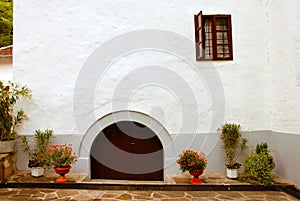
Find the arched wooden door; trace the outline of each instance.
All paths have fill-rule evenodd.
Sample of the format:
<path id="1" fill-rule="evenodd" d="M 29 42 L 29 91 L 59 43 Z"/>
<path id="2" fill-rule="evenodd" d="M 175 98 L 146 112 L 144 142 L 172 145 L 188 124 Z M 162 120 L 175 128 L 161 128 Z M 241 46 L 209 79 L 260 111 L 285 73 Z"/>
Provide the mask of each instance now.
<path id="1" fill-rule="evenodd" d="M 131 180 L 150 180 L 163 181 L 163 147 L 157 135 L 149 128 L 139 123 L 130 121 L 122 121 L 109 125 L 99 133 L 93 142 L 90 154 L 91 179 L 108 179 Z"/>

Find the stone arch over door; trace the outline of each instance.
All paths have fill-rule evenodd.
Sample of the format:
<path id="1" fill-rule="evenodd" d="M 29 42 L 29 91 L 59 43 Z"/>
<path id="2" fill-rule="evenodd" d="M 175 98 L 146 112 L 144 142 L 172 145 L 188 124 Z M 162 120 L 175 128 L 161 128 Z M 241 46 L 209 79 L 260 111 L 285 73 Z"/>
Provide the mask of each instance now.
<path id="1" fill-rule="evenodd" d="M 172 166 L 174 162 L 174 155 L 175 150 L 174 145 L 172 142 L 172 138 L 168 132 L 161 123 L 152 117 L 146 114 L 140 112 L 123 110 L 124 111 L 118 111 L 105 115 L 98 119 L 95 123 L 91 125 L 85 134 L 81 137 L 78 156 L 81 160 L 83 165 L 82 168 L 85 169 L 91 179 L 91 173 L 90 152 L 92 148 L 93 143 L 96 138 L 101 131 L 110 125 L 122 121 L 130 121 L 138 123 L 143 125 L 147 127 L 152 130 L 160 141 L 162 145 L 163 149 L 163 156 L 164 180 L 165 180 L 168 168 Z"/>
<path id="2" fill-rule="evenodd" d="M 150 180 L 161 181 L 164 179 L 163 174 L 164 169 L 163 166 L 163 149 L 162 144 L 156 134 L 149 128 L 142 124 L 132 121 L 120 121 L 110 125 L 102 130 L 95 139 L 92 145 L 90 155 L 90 159 L 91 179 L 102 179 L 137 180 Z"/>

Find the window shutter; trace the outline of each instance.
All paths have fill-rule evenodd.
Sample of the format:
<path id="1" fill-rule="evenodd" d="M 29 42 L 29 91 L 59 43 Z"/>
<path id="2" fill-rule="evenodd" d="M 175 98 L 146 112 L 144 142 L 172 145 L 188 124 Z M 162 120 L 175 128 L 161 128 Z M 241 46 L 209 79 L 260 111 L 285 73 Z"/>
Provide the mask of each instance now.
<path id="1" fill-rule="evenodd" d="M 202 25 L 202 11 L 201 11 L 196 15 L 194 15 L 195 33 L 195 37 L 196 55 L 196 59 L 197 61 L 203 59 L 204 59 L 204 50 L 202 46 L 203 46 L 203 42 L 202 33 L 203 32 Z"/>

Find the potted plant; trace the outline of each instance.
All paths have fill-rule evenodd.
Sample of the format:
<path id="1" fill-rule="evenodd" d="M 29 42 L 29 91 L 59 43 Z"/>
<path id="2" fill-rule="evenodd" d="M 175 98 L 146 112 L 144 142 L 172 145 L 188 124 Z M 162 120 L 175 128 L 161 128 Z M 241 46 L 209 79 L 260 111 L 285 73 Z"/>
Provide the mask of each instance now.
<path id="1" fill-rule="evenodd" d="M 20 97 L 31 98 L 31 90 L 25 86 L 20 85 L 9 81 L 7 82 L 0 80 L 0 120 L 1 118 L 0 125 L 0 153 L 14 152 L 15 150 L 14 146 L 14 142 L 16 135 L 16 130 L 19 125 L 27 116 L 25 112 L 22 109 L 18 110 L 13 110 L 14 105 L 15 105 Z"/>
<path id="2" fill-rule="evenodd" d="M 178 165 L 179 163 L 179 168 L 182 172 L 189 171 L 190 174 L 195 177 L 189 182 L 192 184 L 201 184 L 202 182 L 199 178 L 199 177 L 203 172 L 205 169 L 207 165 L 207 160 L 204 152 L 198 152 L 191 150 L 185 150 L 179 155 L 179 159 L 176 161 Z"/>
<path id="3" fill-rule="evenodd" d="M 261 183 L 262 185 L 266 186 L 270 186 L 274 184 L 274 181 L 272 177 L 272 170 L 275 166 L 274 158 L 270 155 L 270 151 L 266 142 L 262 142 L 262 143 L 256 145 L 256 150 L 250 155 L 245 158 L 243 162 L 244 167 L 244 171 L 242 175 L 242 180 L 249 179 L 254 179 Z"/>
<path id="4" fill-rule="evenodd" d="M 50 145 L 50 138 L 52 137 L 53 131 L 54 130 L 52 130 L 47 129 L 43 131 L 41 130 L 36 130 L 34 136 L 34 142 L 30 142 L 28 138 L 26 136 L 22 136 L 21 138 L 22 144 L 21 143 L 21 148 L 24 152 L 28 154 L 29 158 L 29 160 L 28 167 L 31 168 L 31 175 L 34 177 L 39 177 L 44 175 L 44 168 L 47 164 L 46 152 L 48 149 Z"/>
<path id="5" fill-rule="evenodd" d="M 240 126 L 239 124 L 231 123 L 226 123 L 221 126 L 223 127 L 217 130 L 221 133 L 220 138 L 222 141 L 222 148 L 223 148 L 225 152 L 226 172 L 226 176 L 231 179 L 237 179 L 238 177 L 238 169 L 240 168 L 241 164 L 237 162 L 237 160 L 241 153 L 246 149 L 248 140 L 247 139 L 242 137 L 240 130 Z"/>
<path id="6" fill-rule="evenodd" d="M 63 144 L 51 145 L 50 149 L 47 150 L 46 159 L 47 157 L 48 166 L 52 166 L 54 169 L 56 173 L 60 175 L 56 180 L 57 183 L 63 183 L 68 181 L 68 180 L 65 176 L 70 170 L 71 169 L 71 165 L 76 163 L 78 158 L 75 152 L 73 152 L 72 148 L 72 144 L 65 144 L 67 143 Z"/>

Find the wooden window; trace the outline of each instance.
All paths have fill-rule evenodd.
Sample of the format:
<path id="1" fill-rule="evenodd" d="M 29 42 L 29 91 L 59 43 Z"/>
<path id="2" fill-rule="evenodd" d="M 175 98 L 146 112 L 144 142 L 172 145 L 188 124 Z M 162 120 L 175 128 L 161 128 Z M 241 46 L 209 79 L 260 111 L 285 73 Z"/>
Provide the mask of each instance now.
<path id="1" fill-rule="evenodd" d="M 202 15 L 202 10 L 196 15 L 194 15 L 195 29 L 196 58 L 196 60 L 233 60 L 232 42 L 231 19 L 231 15 Z"/>

